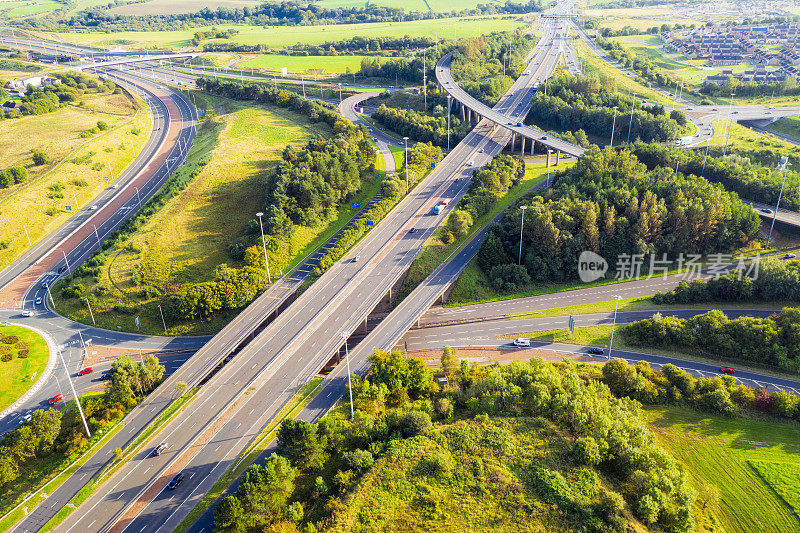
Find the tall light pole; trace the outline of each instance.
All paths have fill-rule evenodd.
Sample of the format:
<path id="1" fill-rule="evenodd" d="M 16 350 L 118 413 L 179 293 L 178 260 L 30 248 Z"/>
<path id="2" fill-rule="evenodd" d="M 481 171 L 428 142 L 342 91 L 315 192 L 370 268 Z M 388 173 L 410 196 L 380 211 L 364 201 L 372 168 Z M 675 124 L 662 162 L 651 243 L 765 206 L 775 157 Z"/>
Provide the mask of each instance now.
<path id="1" fill-rule="evenodd" d="M 96 326 L 95 318 L 94 317 L 90 303 L 88 298 L 84 298 L 85 302 L 86 301 L 88 309 L 89 309 L 90 315 L 94 326 Z M 49 286 L 48 288 L 48 293 L 49 291 Z M 51 301 L 52 299 L 52 294 L 51 296 Z"/>
<path id="2" fill-rule="evenodd" d="M 728 121 L 724 146 L 723 153 L 723 157 L 725 156 L 727 149 L 731 126 L 732 128 L 732 106 L 734 95 L 734 93 L 731 93 L 731 98 L 729 106 Z"/>
<path id="3" fill-rule="evenodd" d="M 342 101 L 342 83 L 338 83 L 339 92 L 340 100 L 340 105 Z"/>
<path id="4" fill-rule="evenodd" d="M 264 214 L 263 212 L 259 212 L 255 214 L 258 218 L 262 237 L 262 242 L 265 260 L 266 270 L 268 278 L 268 283 L 271 284 L 271 279 L 268 260 L 265 237 L 263 226 L 262 217 Z"/>
<path id="5" fill-rule="evenodd" d="M 608 359 L 610 361 L 613 347 L 613 341 L 615 325 L 618 306 L 618 303 L 621 298 L 622 297 L 617 295 L 613 297 L 615 301 L 615 308 L 613 317 L 611 334 L 610 338 Z"/>
<path id="6" fill-rule="evenodd" d="M 165 333 L 167 330 L 167 326 L 166 328 L 165 320 L 163 312 L 163 310 L 160 304 L 157 305 L 157 306 L 160 312 L 160 315 L 162 319 L 162 323 Z"/>
<path id="7" fill-rule="evenodd" d="M 547 150 L 548 155 L 547 160 L 547 184 L 546 188 L 549 188 L 550 184 L 550 155 L 552 151 L 549 147 Z"/>
<path id="8" fill-rule="evenodd" d="M 136 187 L 134 186 L 135 189 L 137 194 L 137 199 L 138 207 L 141 208 L 141 202 L 140 193 L 138 187 Z"/>
<path id="9" fill-rule="evenodd" d="M 409 137 L 403 137 L 404 144 L 405 166 L 404 164 L 405 172 L 405 176 L 407 188 L 407 194 L 409 190 L 408 167 L 407 144 Z"/>
<path id="10" fill-rule="evenodd" d="M 783 170 L 783 179 L 781 188 L 779 194 L 775 209 L 773 213 L 773 217 L 768 235 L 767 243 L 769 243 L 771 238 L 771 234 L 773 230 L 783 191 L 787 174 L 789 163 L 787 156 L 782 156 L 779 164 L 777 170 Z"/>
<path id="11" fill-rule="evenodd" d="M 524 221 L 524 215 L 525 211 L 528 207 L 524 205 L 519 207 L 522 212 L 520 232 L 519 253 L 518 264 L 521 265 L 522 240 L 523 235 Z"/>
<path id="12" fill-rule="evenodd" d="M 631 109 L 631 113 L 629 123 L 629 127 L 626 144 L 630 144 L 630 138 L 632 126 L 632 121 L 634 112 L 636 96 L 636 93 L 633 93 L 633 101 Z"/>
<path id="13" fill-rule="evenodd" d="M 354 418 L 354 412 L 352 392 L 351 377 L 350 367 L 349 362 L 349 352 L 348 347 L 347 340 L 349 336 L 346 332 L 341 332 L 340 335 L 344 341 L 345 348 L 346 354 L 346 360 L 348 380 L 349 397 L 350 401 L 351 415 L 351 419 Z"/>
<path id="14" fill-rule="evenodd" d="M 615 123 L 618 106 L 613 107 L 614 111 L 614 115 L 612 123 L 611 133 L 610 140 L 610 144 L 609 146 L 613 148 L 613 141 L 614 137 Z"/>
<path id="15" fill-rule="evenodd" d="M 453 97 L 449 94 L 447 94 L 447 151 L 450 152 L 450 125 L 451 105 L 451 99 Z"/>
<path id="16" fill-rule="evenodd" d="M 69 276 L 70 272 L 70 267 L 68 262 L 67 257 L 64 251 L 62 249 L 62 254 L 63 254 L 67 269 L 67 273 Z"/>
<path id="17" fill-rule="evenodd" d="M 68 368 L 64 360 L 61 350 L 57 349 L 58 354 L 66 373 L 69 384 L 78 409 L 88 438 L 91 438 L 91 433 L 89 429 L 88 424 L 85 418 L 79 398 L 76 392 L 70 376 Z"/>

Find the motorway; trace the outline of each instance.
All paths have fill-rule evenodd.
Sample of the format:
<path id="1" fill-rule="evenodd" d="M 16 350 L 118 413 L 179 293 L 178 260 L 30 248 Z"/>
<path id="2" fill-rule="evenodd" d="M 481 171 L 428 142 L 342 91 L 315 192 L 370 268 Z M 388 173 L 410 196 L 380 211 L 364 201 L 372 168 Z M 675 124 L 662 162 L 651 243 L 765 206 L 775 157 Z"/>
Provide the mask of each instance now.
<path id="1" fill-rule="evenodd" d="M 203 386 L 200 396 L 152 440 L 169 442 L 169 451 L 158 457 L 149 457 L 146 449 L 113 476 L 62 524 L 61 530 L 86 529 L 91 531 L 104 528 L 126 515 L 119 527 L 137 531 L 165 531 L 174 527 L 229 466 L 241 450 L 297 388 L 320 369 L 343 343 L 342 331 L 347 337 L 358 327 L 409 265 L 425 241 L 449 212 L 431 215 L 433 205 L 441 198 L 455 199 L 465 192 L 472 169 L 466 161 L 475 161 L 475 167 L 484 164 L 506 144 L 507 134 L 501 135 L 502 143 L 493 141 L 496 128 L 484 122 L 465 138 L 345 259 L 331 268 Z M 502 104 L 512 109 L 529 91 L 528 80 L 521 80 Z M 161 491 L 169 477 L 180 468 L 191 481 L 168 493 Z M 130 505 L 141 499 L 130 515 L 133 521 L 128 521 L 126 512 Z M 219 335 L 196 354 L 205 353 Z M 194 365 L 194 357 L 185 364 Z"/>
<path id="2" fill-rule="evenodd" d="M 362 102 L 371 98 L 377 97 L 381 91 L 371 91 L 373 92 L 358 93 L 343 100 L 339 105 L 339 113 L 354 124 L 362 124 L 367 127 L 384 160 L 385 166 L 385 172 L 388 177 L 396 172 L 396 163 L 389 145 L 396 145 L 394 139 L 375 129 L 361 120 L 355 108 Z"/>

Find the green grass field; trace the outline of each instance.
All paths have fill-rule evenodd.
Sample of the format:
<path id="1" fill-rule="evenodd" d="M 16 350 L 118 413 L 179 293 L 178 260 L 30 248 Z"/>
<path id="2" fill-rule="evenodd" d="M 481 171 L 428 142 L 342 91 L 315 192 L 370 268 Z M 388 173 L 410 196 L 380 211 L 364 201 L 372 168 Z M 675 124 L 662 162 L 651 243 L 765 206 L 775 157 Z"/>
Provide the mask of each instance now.
<path id="1" fill-rule="evenodd" d="M 0 361 L 0 412 L 14 402 L 35 383 L 46 367 L 49 355 L 48 347 L 43 337 L 36 333 L 24 327 L 11 325 L 1 325 L 0 330 L 0 354 L 10 354 L 11 360 L 7 361 Z M 12 335 L 18 337 L 21 344 L 6 344 L 2 339 Z M 19 358 L 20 350 L 28 349 L 27 357 Z"/>
<path id="2" fill-rule="evenodd" d="M 453 39 L 455 29 L 458 38 L 471 37 L 496 31 L 507 30 L 523 24 L 514 17 L 488 16 L 484 17 L 462 17 L 399 22 L 301 26 L 275 26 L 271 27 L 236 25 L 221 25 L 216 27 L 221 31 L 231 27 L 241 32 L 233 38 L 222 41 L 246 45 L 266 44 L 272 47 L 285 47 L 300 43 L 315 44 L 352 38 L 356 36 L 369 37 L 380 37 L 388 35 L 407 35 L 411 37 L 432 36 L 438 35 L 440 39 Z M 116 32 L 111 34 L 97 33 L 60 33 L 59 36 L 66 41 L 87 45 L 104 45 L 123 40 L 133 46 L 150 46 L 172 48 L 183 48 L 192 46 L 190 41 L 196 31 L 209 31 L 212 27 L 206 26 L 187 30 L 173 31 Z"/>
<path id="3" fill-rule="evenodd" d="M 248 106 L 228 100 L 203 96 L 201 105 L 214 110 L 215 116 L 204 121 L 189 157 L 192 165 L 202 159 L 209 159 L 208 163 L 184 190 L 148 221 L 129 242 L 111 252 L 101 282 L 96 286 L 90 277 L 86 282 L 94 293 L 106 291 L 93 306 L 96 320 L 105 327 L 131 329 L 133 317 L 113 311 L 114 306 L 120 304 L 135 305 L 141 308 L 142 332 L 163 333 L 156 305 L 161 299 L 139 295 L 140 288 L 133 280 L 134 273 L 141 270 L 150 282 L 164 294 L 170 294 L 192 284 L 212 279 L 215 268 L 224 262 L 236 266 L 227 253 L 228 245 L 244 234 L 247 223 L 262 206 L 265 191 L 267 170 L 277 163 L 286 145 L 303 146 L 312 135 L 328 134 L 327 130 L 283 109 Z M 185 325 L 170 334 L 209 332 L 222 326 L 230 317 L 222 313 L 216 321 Z M 84 305 L 76 300 L 57 301 L 59 307 L 69 316 L 82 321 L 91 320 Z M 295 253 L 314 237 L 319 230 L 299 227 L 296 233 Z M 272 257 L 271 265 L 275 274 L 290 261 L 291 255 Z"/>
<path id="4" fill-rule="evenodd" d="M 133 103 L 123 95 L 85 95 L 81 107 L 69 106 L 47 114 L 0 122 L 0 136 L 5 140 L 0 145 L 0 158 L 5 166 L 20 164 L 28 167 L 29 177 L 25 183 L 0 191 L 0 240 L 7 245 L 0 252 L 0 268 L 10 263 L 29 247 L 28 236 L 33 244 L 76 212 L 75 203 L 82 209 L 104 188 L 108 186 L 105 177 L 117 177 L 128 165 L 146 142 L 152 127 L 152 117 L 141 105 L 138 114 Z M 38 167 L 32 167 L 31 148 L 39 148 L 50 156 L 52 163 Z M 80 134 L 96 125 L 98 119 L 107 122 L 111 129 L 86 140 Z M 66 212 L 66 205 L 71 205 L 72 212 Z M 18 216 L 23 211 L 26 217 Z"/>
<path id="5" fill-rule="evenodd" d="M 279 71 L 285 66 L 290 73 L 304 72 L 309 69 L 323 69 L 324 73 L 334 73 L 357 72 L 361 67 L 361 60 L 367 56 L 353 55 L 329 56 L 290 56 L 278 54 L 264 54 L 240 63 L 236 67 L 251 67 L 275 71 Z"/>
<path id="6" fill-rule="evenodd" d="M 699 504 L 707 507 L 718 524 L 706 524 L 704 531 L 712 531 L 781 533 L 800 530 L 800 522 L 797 496 L 800 492 L 800 425 L 791 422 L 715 416 L 683 408 L 648 407 L 646 411 L 650 427 L 674 457 L 682 462 L 698 490 Z M 786 493 L 789 498 L 781 497 L 780 493 Z"/>
<path id="7" fill-rule="evenodd" d="M 687 25 L 700 23 L 699 21 L 678 16 L 679 9 L 672 6 L 647 6 L 647 9 L 627 8 L 599 9 L 584 9 L 582 13 L 588 17 L 599 17 L 601 20 L 600 27 L 618 30 L 628 26 L 642 30 L 655 26 L 660 26 L 665 23 L 670 25 L 681 24 Z"/>
<path id="8" fill-rule="evenodd" d="M 800 138 L 800 115 L 796 115 L 794 116 L 784 117 L 773 123 L 768 126 L 766 130 L 796 138 Z"/>

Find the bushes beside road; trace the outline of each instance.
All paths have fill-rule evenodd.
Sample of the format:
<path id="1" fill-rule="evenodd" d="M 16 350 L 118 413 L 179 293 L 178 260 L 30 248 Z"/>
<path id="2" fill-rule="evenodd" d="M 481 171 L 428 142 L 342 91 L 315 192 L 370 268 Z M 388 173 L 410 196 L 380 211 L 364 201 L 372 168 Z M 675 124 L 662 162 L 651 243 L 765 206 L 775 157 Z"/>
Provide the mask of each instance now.
<path id="1" fill-rule="evenodd" d="M 425 142 L 432 143 L 442 148 L 447 148 L 447 116 L 432 116 L 409 109 L 399 109 L 382 105 L 371 116 L 377 123 L 403 136 L 407 136 L 415 142 Z M 471 129 L 471 124 L 451 116 L 450 145 L 455 146 L 462 140 Z"/>

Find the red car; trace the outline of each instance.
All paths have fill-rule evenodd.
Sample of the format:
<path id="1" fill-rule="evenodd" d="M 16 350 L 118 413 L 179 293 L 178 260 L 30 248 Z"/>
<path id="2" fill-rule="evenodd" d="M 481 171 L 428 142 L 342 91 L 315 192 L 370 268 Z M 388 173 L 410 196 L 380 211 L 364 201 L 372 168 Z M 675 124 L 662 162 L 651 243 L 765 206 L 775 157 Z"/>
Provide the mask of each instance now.
<path id="1" fill-rule="evenodd" d="M 86 367 L 78 372 L 78 375 L 81 376 L 92 373 L 93 372 L 93 368 L 91 367 Z"/>
<path id="2" fill-rule="evenodd" d="M 62 394 L 58 394 L 49 400 L 49 404 L 52 405 L 53 405 L 59 402 L 63 401 L 63 396 Z"/>
<path id="3" fill-rule="evenodd" d="M 734 373 L 735 375 L 735 371 L 733 368 L 729 367 L 721 367 L 720 370 L 724 373 L 733 375 Z"/>

